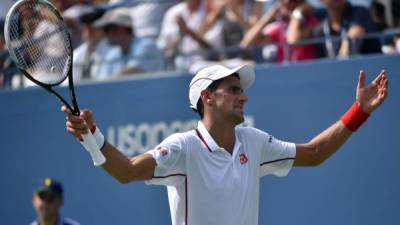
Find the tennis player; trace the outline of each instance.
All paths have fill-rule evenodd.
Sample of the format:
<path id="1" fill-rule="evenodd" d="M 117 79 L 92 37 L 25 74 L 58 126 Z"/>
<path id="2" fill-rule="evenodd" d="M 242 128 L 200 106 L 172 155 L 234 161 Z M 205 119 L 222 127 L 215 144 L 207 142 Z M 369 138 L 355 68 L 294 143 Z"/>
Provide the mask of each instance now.
<path id="1" fill-rule="evenodd" d="M 335 123 L 307 143 L 299 144 L 281 141 L 262 131 L 251 127 L 237 126 L 244 121 L 244 106 L 247 100 L 244 90 L 251 86 L 255 78 L 253 66 L 245 65 L 232 69 L 217 65 L 202 70 L 195 75 L 189 86 L 189 96 L 191 108 L 198 112 L 201 118 L 196 129 L 183 133 L 176 133 L 162 141 L 156 148 L 134 158 L 128 158 L 106 141 L 93 120 L 92 113 L 85 109 L 79 117 L 73 116 L 64 106 L 61 110 L 67 114 L 66 129 L 79 140 L 89 127 L 107 160 L 102 167 L 112 176 L 122 183 L 144 180 L 148 184 L 167 185 L 172 225 L 258 225 L 260 177 L 269 174 L 283 176 L 287 175 L 292 166 L 317 166 L 328 158 L 366 121 L 368 117 L 387 97 L 388 82 L 384 70 L 366 87 L 365 82 L 365 74 L 361 70 L 356 91 L 356 100 L 350 109 Z"/>

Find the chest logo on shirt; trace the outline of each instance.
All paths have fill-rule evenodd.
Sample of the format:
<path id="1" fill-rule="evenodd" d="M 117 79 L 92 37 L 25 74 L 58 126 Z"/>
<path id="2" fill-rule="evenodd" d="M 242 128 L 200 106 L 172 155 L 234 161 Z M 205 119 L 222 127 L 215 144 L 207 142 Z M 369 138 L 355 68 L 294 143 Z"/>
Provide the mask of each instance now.
<path id="1" fill-rule="evenodd" d="M 162 146 L 160 146 L 156 148 L 157 152 L 158 150 L 161 155 L 162 156 L 166 156 L 168 153 L 169 152 L 167 148 Z"/>
<path id="2" fill-rule="evenodd" d="M 240 164 L 242 164 L 242 165 L 248 162 L 248 160 L 247 156 L 243 153 L 242 152 L 239 156 Z"/>

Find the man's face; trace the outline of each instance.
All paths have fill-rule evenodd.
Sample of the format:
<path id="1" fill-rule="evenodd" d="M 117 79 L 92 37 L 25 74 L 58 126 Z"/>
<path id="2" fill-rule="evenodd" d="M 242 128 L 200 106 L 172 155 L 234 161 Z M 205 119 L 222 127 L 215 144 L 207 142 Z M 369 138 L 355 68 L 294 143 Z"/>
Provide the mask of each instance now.
<path id="1" fill-rule="evenodd" d="M 225 78 L 224 78 L 215 92 L 211 93 L 211 98 L 213 98 L 214 104 L 215 113 L 219 116 L 221 116 L 237 124 L 244 122 L 244 113 L 243 109 L 245 104 L 247 100 L 247 96 L 244 93 L 241 87 L 239 78 L 235 76 L 230 76 Z"/>
<path id="2" fill-rule="evenodd" d="M 62 201 L 61 198 L 56 195 L 48 193 L 41 193 L 37 194 L 34 194 L 32 199 L 32 203 L 39 217 L 46 218 L 53 218 L 58 215 L 58 212 L 62 205 Z"/>
<path id="3" fill-rule="evenodd" d="M 115 45 L 120 46 L 130 42 L 132 37 L 131 36 L 130 32 L 125 28 L 120 26 L 114 25 L 109 25 L 104 28 L 104 33 L 110 45 Z"/>

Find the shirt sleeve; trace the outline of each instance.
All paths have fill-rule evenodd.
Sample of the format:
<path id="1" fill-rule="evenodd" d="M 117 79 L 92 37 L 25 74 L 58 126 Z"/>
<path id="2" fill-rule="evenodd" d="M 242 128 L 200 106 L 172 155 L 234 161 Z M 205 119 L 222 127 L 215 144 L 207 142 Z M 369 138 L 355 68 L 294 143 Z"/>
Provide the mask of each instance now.
<path id="1" fill-rule="evenodd" d="M 278 176 L 286 176 L 289 172 L 293 165 L 295 159 L 296 153 L 296 148 L 294 143 L 286 142 L 277 139 L 271 135 L 261 131 L 259 131 L 261 140 L 263 142 L 263 146 L 260 153 L 260 177 L 271 174 Z"/>
<path id="2" fill-rule="evenodd" d="M 150 154 L 155 160 L 157 164 L 154 173 L 152 180 L 145 181 L 146 184 L 163 185 L 170 186 L 174 186 L 183 181 L 186 175 L 186 156 L 184 147 L 184 138 L 182 134 L 174 134 L 166 139 L 154 149 L 147 152 L 144 154 Z"/>

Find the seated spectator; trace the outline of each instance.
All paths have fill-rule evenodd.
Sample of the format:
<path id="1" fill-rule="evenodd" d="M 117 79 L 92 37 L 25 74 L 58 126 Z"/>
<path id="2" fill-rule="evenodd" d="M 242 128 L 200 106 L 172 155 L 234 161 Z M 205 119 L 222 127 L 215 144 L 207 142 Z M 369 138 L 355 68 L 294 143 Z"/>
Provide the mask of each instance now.
<path id="1" fill-rule="evenodd" d="M 102 28 L 109 45 L 115 46 L 108 51 L 104 57 L 104 62 L 100 64 L 97 63 L 93 65 L 94 74 L 96 74 L 95 79 L 99 79 L 101 80 L 130 74 L 159 71 L 163 69 L 164 65 L 163 55 L 151 39 L 142 39 L 135 37 L 130 14 L 126 9 L 117 9 L 107 12 L 99 19 L 94 24 L 95 27 Z"/>
<path id="2" fill-rule="evenodd" d="M 96 76 L 92 68 L 95 62 L 96 63 L 100 64 L 104 62 L 104 57 L 109 49 L 111 48 L 104 37 L 103 30 L 99 28 L 93 26 L 93 22 L 98 19 L 101 15 L 98 14 L 93 6 L 87 6 L 85 10 L 83 10 L 79 16 L 81 34 L 81 38 L 84 42 L 74 50 L 73 61 L 73 71 L 74 81 L 78 82 L 82 80 L 91 79 Z"/>
<path id="3" fill-rule="evenodd" d="M 133 19 L 133 25 L 135 28 L 135 33 L 136 37 L 143 38 L 149 38 L 156 39 L 160 31 L 161 27 L 162 20 L 166 11 L 171 7 L 176 4 L 180 2 L 179 0 L 169 0 L 147 1 L 127 0 L 111 0 L 110 3 L 129 2 L 133 2 L 131 3 L 137 2 L 137 4 L 130 8 L 130 13 Z"/>
<path id="4" fill-rule="evenodd" d="M 206 16 L 213 12 L 215 6 L 212 0 L 206 0 L 203 7 L 201 0 L 187 0 L 170 8 L 166 13 L 163 22 L 162 27 L 158 41 L 158 46 L 163 50 L 165 54 L 173 63 L 176 69 L 181 70 L 190 70 L 190 68 L 195 63 L 206 60 L 219 60 L 217 52 L 221 52 L 223 49 L 223 42 L 221 34 L 223 22 L 219 20 L 209 26 L 206 23 Z"/>
<path id="5" fill-rule="evenodd" d="M 63 12 L 62 16 L 71 36 L 71 40 L 73 49 L 74 49 L 81 44 L 82 44 L 81 32 L 80 19 L 81 15 L 86 13 L 94 7 L 87 4 L 75 4 L 67 9 Z"/>
<path id="6" fill-rule="evenodd" d="M 279 0 L 246 34 L 240 44 L 241 48 L 248 48 L 252 45 L 267 45 L 263 50 L 265 59 L 276 62 L 283 62 L 287 60 L 294 62 L 303 60 L 307 60 L 315 58 L 315 47 L 311 45 L 295 46 L 288 48 L 286 53 L 285 50 L 287 43 L 294 43 L 294 36 L 301 37 L 307 36 L 319 23 L 315 16 L 314 16 L 312 7 L 304 0 Z M 301 25 L 301 29 L 294 30 L 295 27 Z M 269 54 L 264 53 L 269 51 Z"/>
<path id="7" fill-rule="evenodd" d="M 369 32 L 375 32 L 375 27 L 368 9 L 360 6 L 355 6 L 351 4 L 346 0 L 320 0 L 326 8 L 328 17 L 321 23 L 319 27 L 314 30 L 314 37 L 323 37 L 326 39 L 324 44 L 319 46 L 319 52 L 320 56 L 329 56 L 330 58 L 339 57 L 347 57 L 356 54 L 364 54 L 380 52 L 380 46 L 379 42 L 376 38 L 358 39 Z M 342 39 L 336 41 L 334 37 L 338 37 Z"/>

